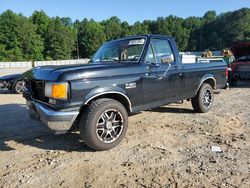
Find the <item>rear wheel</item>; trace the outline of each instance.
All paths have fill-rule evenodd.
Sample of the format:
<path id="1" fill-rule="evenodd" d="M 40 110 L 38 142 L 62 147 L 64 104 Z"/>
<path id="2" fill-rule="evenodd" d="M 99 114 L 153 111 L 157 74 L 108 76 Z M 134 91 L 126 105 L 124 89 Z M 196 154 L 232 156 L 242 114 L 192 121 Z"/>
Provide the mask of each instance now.
<path id="1" fill-rule="evenodd" d="M 128 124 L 128 117 L 127 112 L 123 105 L 116 100 L 104 98 L 105 99 L 99 99 L 92 102 L 86 110 L 82 114 L 79 124 L 81 138 L 82 138 L 86 145 L 95 150 L 107 150 L 113 148 L 119 144 L 125 135 L 127 130 Z"/>
<path id="2" fill-rule="evenodd" d="M 24 82 L 22 81 L 17 81 L 14 86 L 14 92 L 18 94 L 22 94 L 24 90 Z"/>
<path id="3" fill-rule="evenodd" d="M 192 105 L 195 111 L 199 113 L 205 113 L 209 111 L 212 108 L 214 99 L 214 95 L 213 90 L 210 84 L 203 83 L 200 88 L 196 96 L 192 100 Z"/>

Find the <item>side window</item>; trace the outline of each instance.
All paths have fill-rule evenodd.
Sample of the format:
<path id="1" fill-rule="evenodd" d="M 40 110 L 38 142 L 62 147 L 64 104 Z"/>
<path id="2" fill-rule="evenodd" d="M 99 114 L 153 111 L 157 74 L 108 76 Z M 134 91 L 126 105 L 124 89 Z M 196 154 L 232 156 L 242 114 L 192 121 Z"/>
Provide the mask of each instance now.
<path id="1" fill-rule="evenodd" d="M 152 48 L 152 47 L 150 44 L 149 46 L 146 57 L 145 62 L 148 63 L 156 63 L 155 60 L 154 54 Z"/>
<path id="2" fill-rule="evenodd" d="M 151 44 L 153 48 L 153 50 L 155 54 L 156 61 L 157 63 L 161 63 L 161 58 L 164 56 L 168 55 L 172 55 L 174 56 L 172 49 L 170 45 L 169 41 L 162 39 L 152 39 L 151 42 Z"/>

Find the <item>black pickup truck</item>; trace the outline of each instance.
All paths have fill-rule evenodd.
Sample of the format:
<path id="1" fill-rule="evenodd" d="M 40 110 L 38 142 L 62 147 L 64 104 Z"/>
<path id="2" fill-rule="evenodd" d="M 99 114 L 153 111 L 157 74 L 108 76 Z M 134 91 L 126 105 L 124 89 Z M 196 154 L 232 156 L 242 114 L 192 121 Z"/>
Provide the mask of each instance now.
<path id="1" fill-rule="evenodd" d="M 48 127 L 54 131 L 65 132 L 69 131 L 76 126 L 80 130 L 80 134 L 85 144 L 95 150 L 105 150 L 110 149 L 118 145 L 125 135 L 128 127 L 128 115 L 136 112 L 187 99 L 191 101 L 195 112 L 202 113 L 208 112 L 212 107 L 214 99 L 214 91 L 224 87 L 227 81 L 226 76 L 226 63 L 222 60 L 216 60 L 207 64 L 200 63 L 182 64 L 179 52 L 173 38 L 160 35 L 143 35 L 139 36 L 134 36 L 105 43 L 96 53 L 88 64 L 82 65 L 58 66 L 47 66 L 35 68 L 26 74 L 26 90 L 24 96 L 27 100 L 27 104 L 31 117 L 36 117 Z"/>

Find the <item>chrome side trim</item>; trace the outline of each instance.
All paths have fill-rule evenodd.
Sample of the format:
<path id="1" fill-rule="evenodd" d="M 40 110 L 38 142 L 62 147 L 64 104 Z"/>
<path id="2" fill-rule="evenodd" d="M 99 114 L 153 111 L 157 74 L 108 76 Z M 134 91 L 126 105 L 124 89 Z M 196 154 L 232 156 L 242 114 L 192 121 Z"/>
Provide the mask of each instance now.
<path id="1" fill-rule="evenodd" d="M 89 103 L 91 100 L 99 96 L 107 94 L 119 94 L 126 98 L 126 99 L 129 104 L 129 108 L 131 113 L 132 111 L 132 105 L 130 99 L 124 94 L 120 92 L 114 91 L 111 91 L 107 92 L 103 92 L 95 95 L 90 98 L 84 103 L 85 105 Z"/>
<path id="2" fill-rule="evenodd" d="M 214 80 L 215 85 L 213 89 L 215 90 L 216 88 L 216 81 L 214 77 L 211 76 L 207 77 L 201 80 L 200 84 L 199 85 L 197 90 L 196 91 L 197 94 L 201 86 L 206 80 L 210 79 Z"/>

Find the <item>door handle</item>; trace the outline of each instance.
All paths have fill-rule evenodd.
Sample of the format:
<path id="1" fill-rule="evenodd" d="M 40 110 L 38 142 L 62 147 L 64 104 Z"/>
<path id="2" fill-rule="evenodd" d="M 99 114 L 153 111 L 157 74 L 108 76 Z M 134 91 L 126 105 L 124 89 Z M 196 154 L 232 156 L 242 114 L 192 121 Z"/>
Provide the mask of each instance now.
<path id="1" fill-rule="evenodd" d="M 160 67 L 161 65 L 158 63 L 150 63 L 149 65 L 148 63 L 147 69 L 151 69 Z"/>
<path id="2" fill-rule="evenodd" d="M 155 66 L 156 67 L 160 67 L 160 64 L 159 63 L 155 63 L 154 67 Z"/>

